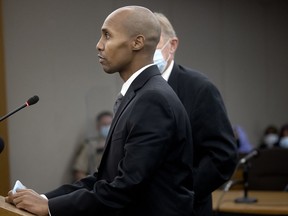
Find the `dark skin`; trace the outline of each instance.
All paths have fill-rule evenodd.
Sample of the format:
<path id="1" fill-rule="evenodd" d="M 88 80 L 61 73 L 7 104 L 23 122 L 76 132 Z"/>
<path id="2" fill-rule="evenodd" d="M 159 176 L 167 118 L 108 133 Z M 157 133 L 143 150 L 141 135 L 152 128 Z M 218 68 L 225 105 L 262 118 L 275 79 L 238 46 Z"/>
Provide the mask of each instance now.
<path id="1" fill-rule="evenodd" d="M 110 14 L 105 20 L 101 29 L 101 37 L 96 46 L 98 53 L 99 60 L 105 72 L 109 74 L 119 72 L 120 76 L 124 82 L 134 73 L 141 68 L 149 64 L 153 64 L 153 56 L 160 37 L 161 32 L 159 24 L 151 11 L 145 8 L 136 6 L 129 6 L 118 9 Z M 7 202 L 13 204 L 18 208 L 26 210 L 36 215 L 43 216 L 49 215 L 48 210 L 48 200 L 43 197 L 36 192 L 30 189 L 25 189 L 23 190 L 19 190 L 14 194 L 10 190 L 5 200 Z"/>
<path id="2" fill-rule="evenodd" d="M 120 76 L 124 82 L 135 72 L 146 65 L 153 63 L 153 55 L 159 39 L 160 32 L 155 31 L 151 31 L 151 27 L 139 30 L 139 26 L 146 26 L 152 22 L 152 29 L 159 25 L 158 24 L 157 20 L 151 22 L 151 16 L 149 11 L 143 10 L 139 10 L 139 8 L 129 7 L 125 7 L 114 12 L 108 16 L 103 25 L 101 30 L 102 34 L 100 39 L 96 46 L 98 53 L 99 61 L 102 65 L 105 72 L 109 74 L 119 72 Z M 123 24 L 119 26 L 119 20 L 122 20 Z M 150 17 L 146 17 L 149 13 Z"/>

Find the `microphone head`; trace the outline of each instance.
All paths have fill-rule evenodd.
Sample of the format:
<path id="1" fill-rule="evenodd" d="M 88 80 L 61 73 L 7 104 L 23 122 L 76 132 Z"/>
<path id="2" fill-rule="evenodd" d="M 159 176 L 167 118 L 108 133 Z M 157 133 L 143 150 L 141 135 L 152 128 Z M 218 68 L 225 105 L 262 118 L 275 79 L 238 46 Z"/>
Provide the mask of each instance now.
<path id="1" fill-rule="evenodd" d="M 240 159 L 239 163 L 242 164 L 246 163 L 246 162 L 255 157 L 258 157 L 260 153 L 259 154 L 259 150 L 255 149 L 253 150 L 244 157 Z"/>
<path id="2" fill-rule="evenodd" d="M 4 142 L 2 138 L 0 136 L 0 153 L 3 151 L 4 147 Z"/>
<path id="3" fill-rule="evenodd" d="M 254 157 L 259 157 L 259 153 L 260 154 L 258 149 L 255 149 L 251 152 L 253 158 Z"/>
<path id="4" fill-rule="evenodd" d="M 39 100 L 39 97 L 36 95 L 34 96 L 27 100 L 29 101 L 26 102 L 28 105 L 29 106 L 36 104 Z"/>

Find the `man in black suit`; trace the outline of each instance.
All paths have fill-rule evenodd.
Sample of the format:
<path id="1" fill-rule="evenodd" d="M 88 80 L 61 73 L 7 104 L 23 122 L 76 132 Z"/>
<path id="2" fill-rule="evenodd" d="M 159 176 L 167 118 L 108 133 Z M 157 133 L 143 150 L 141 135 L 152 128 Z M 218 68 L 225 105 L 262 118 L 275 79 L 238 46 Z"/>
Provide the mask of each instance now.
<path id="1" fill-rule="evenodd" d="M 178 43 L 178 39 L 172 25 L 164 14 L 158 13 L 154 13 L 161 25 L 161 38 L 154 56 L 154 61 L 158 65 L 164 79 L 168 80 L 169 85 L 173 88 L 183 104 L 188 114 L 192 130 L 193 143 L 194 147 L 194 182 L 195 202 L 194 207 L 196 216 L 212 216 L 212 206 L 211 193 L 229 179 L 235 169 L 237 158 L 237 148 L 232 128 L 228 119 L 223 101 L 219 92 L 215 86 L 202 74 L 177 64 L 174 61 L 174 55 L 177 49 Z"/>
<path id="2" fill-rule="evenodd" d="M 158 21 L 151 11 L 145 8 L 136 6 L 122 7 L 110 14 L 106 19 L 102 27 L 102 34 L 97 46 L 99 61 L 102 65 L 105 72 L 111 74 L 118 72 L 124 81 L 121 91 L 123 96 L 121 104 L 116 112 L 107 138 L 105 150 L 98 172 L 71 185 L 65 185 L 55 190 L 45 194 L 48 200 L 46 200 L 36 193 L 30 190 L 19 190 L 14 196 L 10 191 L 5 201 L 14 203 L 18 208 L 22 208 L 38 215 L 47 215 L 49 210 L 52 216 L 94 215 L 141 216 L 190 216 L 193 212 L 193 206 L 194 194 L 192 190 L 193 184 L 193 159 L 192 138 L 189 120 L 184 107 L 173 90 L 161 76 L 156 65 L 153 65 L 153 55 L 160 38 L 161 31 Z"/>

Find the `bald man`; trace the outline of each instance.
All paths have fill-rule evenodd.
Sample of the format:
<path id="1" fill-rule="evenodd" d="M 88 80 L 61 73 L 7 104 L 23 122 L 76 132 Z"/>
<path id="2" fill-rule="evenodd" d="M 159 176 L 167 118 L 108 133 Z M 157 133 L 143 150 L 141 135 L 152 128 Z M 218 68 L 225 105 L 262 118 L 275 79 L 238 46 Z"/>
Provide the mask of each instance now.
<path id="1" fill-rule="evenodd" d="M 161 75 L 157 66 L 153 64 L 153 56 L 160 37 L 161 31 L 159 23 L 152 12 L 146 8 L 135 6 L 130 6 L 118 9 L 109 15 L 104 22 L 101 31 L 101 37 L 96 47 L 98 51 L 99 61 L 106 73 L 111 74 L 118 72 L 124 83 L 121 90 L 123 97 L 120 105 L 115 114 L 106 142 L 106 147 L 97 173 L 81 180 L 71 185 L 65 185 L 55 190 L 45 194 L 47 200 L 31 190 L 20 190 L 15 194 L 9 193 L 6 201 L 15 204 L 17 208 L 21 208 L 38 215 L 48 215 L 48 210 L 52 216 L 106 215 L 129 216 L 187 216 L 193 215 L 193 206 L 194 194 L 192 190 L 193 186 L 192 163 L 193 159 L 192 138 L 189 120 L 184 108 L 177 96 Z"/>

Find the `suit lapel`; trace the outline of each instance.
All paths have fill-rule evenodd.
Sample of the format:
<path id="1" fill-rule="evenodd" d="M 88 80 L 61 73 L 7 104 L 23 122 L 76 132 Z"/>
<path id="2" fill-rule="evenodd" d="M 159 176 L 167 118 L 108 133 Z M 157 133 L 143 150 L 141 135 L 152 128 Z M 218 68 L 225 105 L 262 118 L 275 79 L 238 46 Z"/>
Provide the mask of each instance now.
<path id="1" fill-rule="evenodd" d="M 115 115 L 112 122 L 110 131 L 107 138 L 109 142 L 110 141 L 112 133 L 113 133 L 115 126 L 117 123 L 119 119 L 119 118 L 127 106 L 132 100 L 135 96 L 137 91 L 142 88 L 145 84 L 151 77 L 156 75 L 160 75 L 159 71 L 156 65 L 152 65 L 154 66 L 149 67 L 146 69 L 140 74 L 135 79 L 131 84 L 124 97 L 123 98 L 121 103 L 116 114 Z"/>
<path id="2" fill-rule="evenodd" d="M 125 109 L 125 108 L 131 101 L 134 97 L 135 95 L 134 91 L 129 91 L 131 92 L 127 92 L 123 98 L 121 103 L 112 121 L 110 129 L 105 143 L 105 146 L 103 154 L 98 170 L 98 174 L 99 178 L 101 178 L 101 174 L 103 171 L 104 166 L 103 165 L 105 162 L 111 143 L 112 136 L 116 125 L 121 115 Z"/>
<path id="3" fill-rule="evenodd" d="M 111 127 L 108 134 L 106 143 L 110 143 L 110 140 L 113 133 L 115 127 L 121 115 L 127 106 L 134 97 L 136 92 L 132 91 L 127 92 L 123 98 L 121 103 L 119 107 L 117 112 L 116 112 L 111 124 Z"/>
<path id="4" fill-rule="evenodd" d="M 112 136 L 116 125 L 120 117 L 128 105 L 133 99 L 136 95 L 137 91 L 142 88 L 145 84 L 151 77 L 157 75 L 161 76 L 160 75 L 159 71 L 156 65 L 152 65 L 154 66 L 149 67 L 146 69 L 140 74 L 135 79 L 131 84 L 125 95 L 122 100 L 117 112 L 116 112 L 111 124 L 111 125 L 106 141 L 105 148 L 101 162 L 99 168 L 99 173 L 101 170 L 101 165 L 105 159 L 109 151 L 109 147 L 111 143 Z"/>

